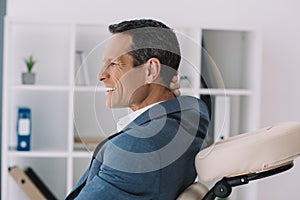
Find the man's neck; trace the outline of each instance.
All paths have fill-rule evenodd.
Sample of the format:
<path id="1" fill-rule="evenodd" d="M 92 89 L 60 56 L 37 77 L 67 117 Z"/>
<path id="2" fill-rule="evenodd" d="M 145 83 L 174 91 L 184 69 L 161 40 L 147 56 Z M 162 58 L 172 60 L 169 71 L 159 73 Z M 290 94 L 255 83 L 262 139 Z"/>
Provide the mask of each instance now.
<path id="1" fill-rule="evenodd" d="M 170 90 L 163 86 L 158 84 L 151 84 L 150 83 L 148 92 L 145 98 L 141 102 L 137 104 L 133 104 L 129 106 L 131 109 L 131 110 L 135 111 L 150 105 L 158 102 L 165 101 L 171 99 L 175 97 L 173 93 Z"/>

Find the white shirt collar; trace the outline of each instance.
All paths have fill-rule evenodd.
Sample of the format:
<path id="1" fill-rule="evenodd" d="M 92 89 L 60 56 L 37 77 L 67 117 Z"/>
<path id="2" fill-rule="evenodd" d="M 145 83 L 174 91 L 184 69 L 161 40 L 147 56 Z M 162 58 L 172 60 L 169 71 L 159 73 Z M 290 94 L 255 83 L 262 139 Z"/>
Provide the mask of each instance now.
<path id="1" fill-rule="evenodd" d="M 118 132 L 125 128 L 129 123 L 133 121 L 143 113 L 147 110 L 159 103 L 161 102 L 156 102 L 158 103 L 155 103 L 140 109 L 130 113 L 127 115 L 119 119 L 117 123 L 117 128 Z"/>

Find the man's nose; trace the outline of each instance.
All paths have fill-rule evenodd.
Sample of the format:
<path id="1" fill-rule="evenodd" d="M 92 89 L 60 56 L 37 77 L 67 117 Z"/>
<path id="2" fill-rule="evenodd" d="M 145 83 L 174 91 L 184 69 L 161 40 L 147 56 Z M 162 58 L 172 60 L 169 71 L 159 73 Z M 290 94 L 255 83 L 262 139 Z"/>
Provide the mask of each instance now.
<path id="1" fill-rule="evenodd" d="M 103 66 L 98 75 L 98 80 L 100 81 L 104 81 L 111 76 L 109 74 L 107 71 L 107 67 L 105 66 Z"/>

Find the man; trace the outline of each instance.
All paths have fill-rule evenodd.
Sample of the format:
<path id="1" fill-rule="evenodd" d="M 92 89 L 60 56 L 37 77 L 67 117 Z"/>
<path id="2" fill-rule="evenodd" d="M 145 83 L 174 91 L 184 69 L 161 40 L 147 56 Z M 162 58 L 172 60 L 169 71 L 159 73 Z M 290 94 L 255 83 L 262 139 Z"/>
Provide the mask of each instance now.
<path id="1" fill-rule="evenodd" d="M 107 97 L 106 104 L 109 108 L 128 107 L 134 112 L 123 118 L 118 124 L 119 132 L 111 136 L 105 141 L 98 145 L 95 151 L 89 168 L 75 187 L 67 199 L 140 199 L 153 199 L 174 200 L 186 188 L 195 181 L 196 175 L 194 164 L 194 157 L 200 149 L 208 129 L 209 119 L 207 107 L 201 100 L 193 97 L 182 96 L 176 98 L 168 86 L 172 78 L 176 74 L 181 59 L 179 45 L 175 33 L 163 23 L 153 20 L 142 20 L 125 21 L 118 24 L 110 25 L 109 30 L 113 34 L 106 46 L 104 57 L 104 65 L 99 75 L 99 80 L 103 82 L 107 90 Z"/>

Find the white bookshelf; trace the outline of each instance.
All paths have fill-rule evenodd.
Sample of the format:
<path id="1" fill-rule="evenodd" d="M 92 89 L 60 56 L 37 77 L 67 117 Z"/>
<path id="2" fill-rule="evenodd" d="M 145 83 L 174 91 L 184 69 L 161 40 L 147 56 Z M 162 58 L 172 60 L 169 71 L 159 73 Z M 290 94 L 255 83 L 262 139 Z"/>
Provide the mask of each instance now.
<path id="1" fill-rule="evenodd" d="M 9 166 L 17 165 L 23 168 L 28 166 L 32 167 L 58 198 L 63 199 L 71 190 L 89 164 L 92 151 L 74 150 L 74 136 L 83 136 L 100 137 L 107 136 L 115 132 L 117 119 L 128 112 L 126 109 L 110 110 L 105 107 L 105 90 L 97 81 L 97 75 L 102 63 L 102 54 L 105 42 L 110 35 L 105 24 L 78 23 L 70 21 L 60 22 L 43 19 L 34 20 L 30 19 L 6 18 L 5 23 L 3 100 L 2 145 L 2 192 L 1 197 L 8 200 L 21 199 L 27 199 L 9 175 L 7 170 Z M 181 45 L 182 59 L 179 74 L 189 77 L 189 87 L 181 88 L 182 93 L 196 96 L 205 95 L 230 97 L 230 132 L 232 136 L 258 127 L 259 105 L 259 100 L 260 54 L 260 40 L 259 33 L 253 29 L 217 27 L 202 27 L 200 23 L 198 27 L 175 27 Z M 205 37 L 208 49 L 213 55 L 223 77 L 225 88 L 201 88 L 200 76 L 201 72 L 201 48 L 202 36 Z M 27 152 L 15 151 L 17 138 L 16 133 L 17 109 L 20 105 L 31 108 L 32 120 L 31 150 Z M 37 63 L 33 71 L 36 73 L 36 85 L 21 85 L 21 73 L 25 71 L 24 58 L 32 54 L 37 59 Z M 75 51 L 82 51 L 88 57 L 79 66 Z M 85 68 L 89 81 L 85 84 L 78 84 L 80 76 Z M 238 191 L 234 196 L 240 197 L 247 193 Z"/>

